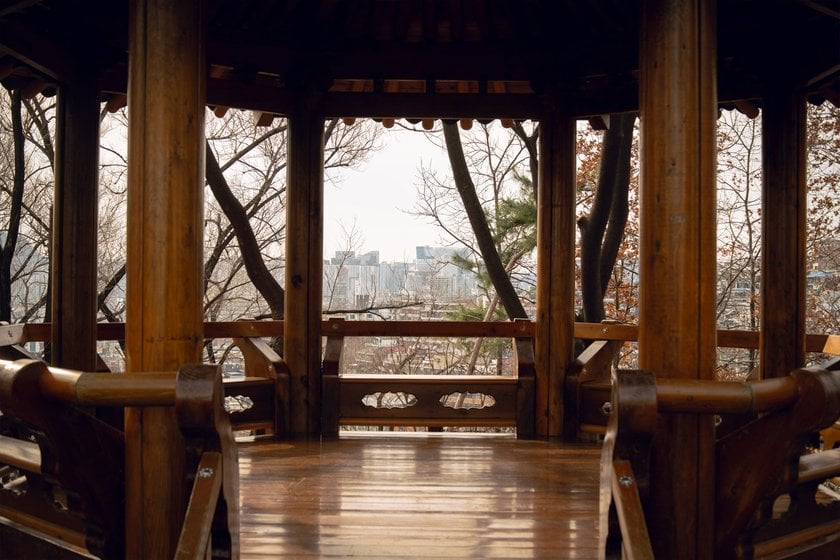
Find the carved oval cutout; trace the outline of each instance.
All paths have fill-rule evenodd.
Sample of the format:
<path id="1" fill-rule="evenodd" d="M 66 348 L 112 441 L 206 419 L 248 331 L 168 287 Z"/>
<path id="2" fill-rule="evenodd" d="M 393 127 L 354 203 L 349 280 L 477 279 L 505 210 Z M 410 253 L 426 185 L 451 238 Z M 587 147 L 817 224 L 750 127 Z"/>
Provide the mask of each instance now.
<path id="1" fill-rule="evenodd" d="M 443 395 L 440 399 L 440 403 L 445 407 L 451 408 L 456 410 L 461 409 L 465 410 L 489 408 L 495 405 L 497 400 L 492 396 L 477 392 L 475 393 L 467 392 L 463 393 L 459 392 L 454 392 L 447 395 Z"/>
<path id="2" fill-rule="evenodd" d="M 223 406 L 226 412 L 230 414 L 238 413 L 246 411 L 254 406 L 253 400 L 247 396 L 239 395 L 234 396 L 227 396 L 225 397 Z"/>
<path id="3" fill-rule="evenodd" d="M 407 408 L 416 405 L 418 401 L 417 397 L 413 394 L 400 391 L 396 392 L 389 391 L 384 393 L 380 392 L 365 395 L 361 400 L 364 405 L 372 408 L 381 409 Z"/>

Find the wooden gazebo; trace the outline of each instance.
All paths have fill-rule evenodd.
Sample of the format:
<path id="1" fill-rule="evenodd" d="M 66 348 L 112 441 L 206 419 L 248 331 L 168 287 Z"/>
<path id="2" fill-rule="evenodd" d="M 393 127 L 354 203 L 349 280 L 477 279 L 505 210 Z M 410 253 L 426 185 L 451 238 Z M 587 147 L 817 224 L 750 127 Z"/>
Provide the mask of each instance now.
<path id="1" fill-rule="evenodd" d="M 735 557 L 739 536 L 765 493 L 785 485 L 749 473 L 764 468 L 763 447 L 755 443 L 746 457 L 716 446 L 714 417 L 720 392 L 713 382 L 718 339 L 715 320 L 715 125 L 720 105 L 761 108 L 763 127 L 764 227 L 760 359 L 763 379 L 784 381 L 750 390 L 777 395 L 766 409 L 752 403 L 736 410 L 771 415 L 781 406 L 794 407 L 812 387 L 807 407 L 825 413 L 816 422 L 789 420 L 804 431 L 817 430 L 840 416 L 840 374 L 824 371 L 798 385 L 787 376 L 805 364 L 805 103 L 840 101 L 840 8 L 835 1 L 591 0 L 397 0 L 114 1 L 8 0 L 0 2 L 0 78 L 6 88 L 58 96 L 56 190 L 53 222 L 51 347 L 54 366 L 89 372 L 96 370 L 96 250 L 98 122 L 101 103 L 129 106 L 129 152 L 126 353 L 129 374 L 173 371 L 201 359 L 201 343 L 208 335 L 201 315 L 205 108 L 233 107 L 286 117 L 288 129 L 284 327 L 242 326 L 227 336 L 284 333 L 283 431 L 292 436 L 316 436 L 325 431 L 322 386 L 322 326 L 323 122 L 330 117 L 441 119 L 532 119 L 540 121 L 537 315 L 534 322 L 499 333 L 533 341 L 533 386 L 517 396 L 522 424 L 536 437 L 568 436 L 567 373 L 574 371 L 575 121 L 637 110 L 641 124 L 641 294 L 638 336 L 640 367 L 656 375 L 627 381 L 641 413 L 633 417 L 619 394 L 612 429 L 620 474 L 612 485 L 609 455 L 604 460 L 606 490 L 614 485 L 625 550 L 654 551 L 659 558 Z M 182 483 L 172 466 L 183 463 L 178 421 L 169 406 L 142 406 L 128 398 L 125 418 L 126 558 L 173 557 L 183 517 Z M 715 479 L 755 490 L 723 514 Z M 624 421 L 653 438 L 648 456 L 620 435 Z M 801 432 L 784 434 L 788 447 L 767 453 L 782 471 Z M 725 476 L 723 458 L 748 465 L 736 483 Z M 816 521 L 826 542 L 837 537 L 840 527 Z M 632 503 L 641 494 L 645 515 L 634 519 Z M 643 481 L 641 492 L 620 492 Z M 776 433 L 768 424 L 754 434 Z M 706 398 L 706 405 L 682 406 Z"/>

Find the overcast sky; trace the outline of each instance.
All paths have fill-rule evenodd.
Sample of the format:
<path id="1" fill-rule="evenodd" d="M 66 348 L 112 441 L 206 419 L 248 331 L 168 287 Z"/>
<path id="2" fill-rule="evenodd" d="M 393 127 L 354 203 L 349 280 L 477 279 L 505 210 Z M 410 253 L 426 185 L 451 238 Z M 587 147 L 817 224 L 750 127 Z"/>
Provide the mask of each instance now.
<path id="1" fill-rule="evenodd" d="M 435 146 L 422 134 L 401 129 L 397 126 L 385 131 L 381 140 L 383 147 L 375 153 L 358 170 L 342 170 L 339 182 L 327 181 L 325 185 L 324 208 L 324 258 L 331 258 L 336 250 L 345 250 L 347 242 L 341 226 L 349 230 L 354 224 L 363 241 L 356 254 L 378 249 L 381 261 L 414 261 L 415 245 L 441 245 L 441 233 L 439 229 L 410 214 L 414 210 L 421 163 L 427 166 L 432 165 L 444 175 L 449 168 L 445 151 Z"/>

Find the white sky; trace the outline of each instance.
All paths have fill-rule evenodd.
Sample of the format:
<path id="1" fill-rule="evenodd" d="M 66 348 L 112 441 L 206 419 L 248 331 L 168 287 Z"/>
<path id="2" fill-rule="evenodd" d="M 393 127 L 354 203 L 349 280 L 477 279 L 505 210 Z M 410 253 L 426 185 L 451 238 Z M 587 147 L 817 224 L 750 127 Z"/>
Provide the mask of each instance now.
<path id="1" fill-rule="evenodd" d="M 341 170 L 338 181 L 326 181 L 324 200 L 324 258 L 332 257 L 335 251 L 347 249 L 347 240 L 342 228 L 349 230 L 354 226 L 361 237 L 361 245 L 354 248 L 358 254 L 375 250 L 380 251 L 380 261 L 413 261 L 415 254 L 415 246 L 422 245 L 441 246 L 441 230 L 420 218 L 407 213 L 414 210 L 417 190 L 416 185 L 420 183 L 420 165 L 433 166 L 444 174 L 450 168 L 445 151 L 432 144 L 423 134 L 404 130 L 397 125 L 383 133 L 381 140 L 382 148 L 373 153 L 358 170 Z"/>

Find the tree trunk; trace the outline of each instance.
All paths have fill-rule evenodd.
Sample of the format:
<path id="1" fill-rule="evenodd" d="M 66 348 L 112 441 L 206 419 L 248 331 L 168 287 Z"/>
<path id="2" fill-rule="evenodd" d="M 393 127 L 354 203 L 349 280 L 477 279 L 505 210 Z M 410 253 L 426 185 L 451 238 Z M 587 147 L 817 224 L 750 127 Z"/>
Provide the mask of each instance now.
<path id="1" fill-rule="evenodd" d="M 206 175 L 207 181 L 215 197 L 234 229 L 248 276 L 259 292 L 264 297 L 274 319 L 282 319 L 283 315 L 285 292 L 268 269 L 260 253 L 259 245 L 251 227 L 245 210 L 230 190 L 229 186 L 209 145 L 206 145 Z"/>
<path id="2" fill-rule="evenodd" d="M 12 117 L 14 160 L 14 168 L 13 187 L 11 195 L 9 222 L 4 242 L 0 251 L 0 321 L 11 322 L 11 267 L 16 247 L 20 223 L 23 198 L 25 173 L 24 138 L 21 115 L 22 105 L 20 91 L 16 90 L 12 92 Z"/>
<path id="3" fill-rule="evenodd" d="M 444 137 L 457 189 L 460 195 L 490 279 L 509 318 L 528 318 L 501 260 L 486 218 L 465 160 L 457 125 L 443 123 Z"/>
<path id="4" fill-rule="evenodd" d="M 601 322 L 605 317 L 603 301 L 622 239 L 628 216 L 628 198 L 632 136 L 635 117 L 627 114 L 611 116 L 611 125 L 603 139 L 598 182 L 592 207 L 588 216 L 580 217 L 578 224 L 581 234 L 581 272 L 583 307 L 583 320 L 587 322 Z"/>

